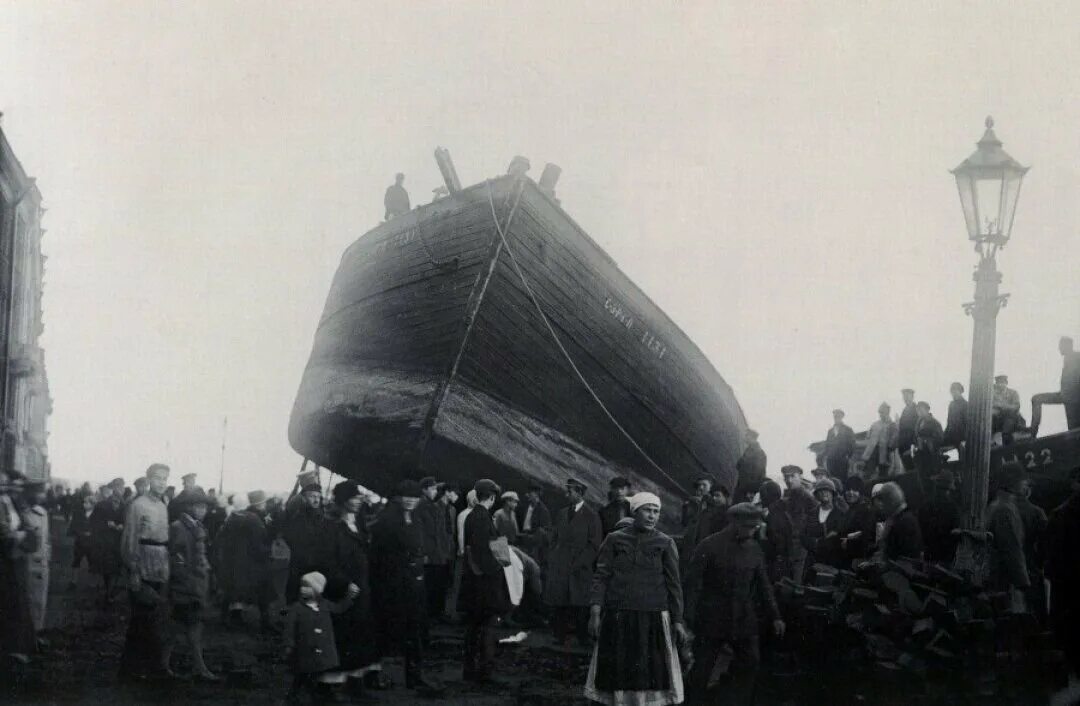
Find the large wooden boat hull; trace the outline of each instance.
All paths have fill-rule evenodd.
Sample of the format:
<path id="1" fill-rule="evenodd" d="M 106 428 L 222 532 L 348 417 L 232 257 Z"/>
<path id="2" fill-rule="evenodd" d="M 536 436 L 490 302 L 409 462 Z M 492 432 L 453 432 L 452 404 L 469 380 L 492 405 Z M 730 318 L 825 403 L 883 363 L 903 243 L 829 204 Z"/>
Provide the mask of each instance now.
<path id="1" fill-rule="evenodd" d="M 400 478 L 430 474 L 467 485 L 483 476 L 520 491 L 532 479 L 556 491 L 572 476 L 587 484 L 592 500 L 602 500 L 610 479 L 619 475 L 665 498 L 668 521 L 696 478 L 707 474 L 733 488 L 736 462 L 744 446 L 745 419 L 730 387 L 689 339 L 548 196 L 527 179 L 503 178 L 469 188 L 378 226 L 347 248 L 332 285 L 290 419 L 289 442 L 304 457 L 386 494 Z"/>

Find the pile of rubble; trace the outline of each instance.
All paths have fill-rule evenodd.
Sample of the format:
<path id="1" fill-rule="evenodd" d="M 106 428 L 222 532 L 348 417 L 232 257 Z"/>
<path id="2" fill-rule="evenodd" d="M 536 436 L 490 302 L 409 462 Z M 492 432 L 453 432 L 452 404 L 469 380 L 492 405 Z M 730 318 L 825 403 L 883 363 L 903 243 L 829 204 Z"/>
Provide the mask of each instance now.
<path id="1" fill-rule="evenodd" d="M 818 564 L 811 570 L 812 581 L 804 585 L 785 579 L 777 584 L 777 596 L 786 616 L 799 624 L 799 632 L 809 636 L 803 647 L 819 653 L 828 652 L 829 659 L 871 667 L 881 676 L 894 676 L 903 684 L 938 675 L 968 679 L 981 690 L 991 691 L 995 673 L 1007 665 L 1031 664 L 1034 655 L 1043 666 L 1061 663 L 1060 653 L 1055 654 L 1049 634 L 1043 631 L 1033 614 L 1013 612 L 1008 593 L 991 593 L 941 565 L 912 560 L 878 563 L 866 562 L 849 571 Z"/>

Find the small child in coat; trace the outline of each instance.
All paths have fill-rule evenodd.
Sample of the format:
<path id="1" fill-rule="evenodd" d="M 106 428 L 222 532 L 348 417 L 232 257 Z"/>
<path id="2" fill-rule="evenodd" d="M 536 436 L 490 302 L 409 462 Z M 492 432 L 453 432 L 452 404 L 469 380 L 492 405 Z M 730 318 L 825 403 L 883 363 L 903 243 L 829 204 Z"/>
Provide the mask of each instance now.
<path id="1" fill-rule="evenodd" d="M 285 624 L 284 633 L 286 656 L 293 670 L 294 678 L 287 696 L 289 703 L 298 703 L 301 690 L 308 690 L 314 703 L 322 703 L 330 698 L 333 685 L 320 679 L 326 672 L 336 669 L 339 665 L 331 614 L 347 609 L 350 601 L 335 605 L 322 598 L 327 581 L 324 575 L 318 572 L 311 572 L 302 576 L 299 600 L 290 608 Z"/>

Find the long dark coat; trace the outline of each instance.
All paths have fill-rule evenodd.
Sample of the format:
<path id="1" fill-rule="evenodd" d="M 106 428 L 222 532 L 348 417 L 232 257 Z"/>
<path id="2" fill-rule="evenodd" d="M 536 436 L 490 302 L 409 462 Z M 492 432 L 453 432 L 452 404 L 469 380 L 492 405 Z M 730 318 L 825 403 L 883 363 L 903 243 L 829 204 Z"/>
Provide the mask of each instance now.
<path id="1" fill-rule="evenodd" d="M 229 516 L 218 534 L 214 547 L 215 563 L 219 584 L 227 600 L 254 603 L 258 604 L 269 599 L 272 588 L 270 581 L 270 543 L 268 531 L 262 517 L 252 510 L 235 512 Z"/>
<path id="2" fill-rule="evenodd" d="M 489 617 L 506 614 L 511 609 L 511 605 L 503 567 L 494 556 L 490 548 L 490 543 L 496 536 L 491 515 L 486 507 L 477 504 L 467 516 L 464 527 L 465 560 L 458 610 L 466 614 L 474 622 L 480 622 Z"/>
<path id="3" fill-rule="evenodd" d="M 301 577 L 307 573 L 317 571 L 326 574 L 330 571 L 330 546 L 329 538 L 333 532 L 332 523 L 321 509 L 314 510 L 304 505 L 291 512 L 287 511 L 283 523 L 281 535 L 290 548 L 289 572 L 285 595 L 286 602 L 290 603 L 298 599 Z"/>
<path id="4" fill-rule="evenodd" d="M 588 606 L 595 561 L 602 541 L 602 530 L 599 517 L 587 504 L 583 504 L 580 510 L 574 513 L 572 507 L 561 508 L 557 513 L 552 538 L 552 545 L 548 558 L 548 574 L 544 592 L 544 602 L 554 607 Z"/>
<path id="5" fill-rule="evenodd" d="M 121 544 L 122 530 L 108 527 L 109 521 L 122 529 L 125 519 L 125 507 L 114 495 L 110 497 L 96 504 L 89 520 L 92 538 L 92 565 L 95 571 L 106 576 L 117 576 L 123 566 L 121 554 Z"/>
<path id="6" fill-rule="evenodd" d="M 207 601 L 209 580 L 209 564 L 206 550 L 207 532 L 201 523 L 185 513 L 179 513 L 179 518 L 170 524 L 169 537 L 170 569 L 170 598 L 174 604 L 190 604 L 197 603 L 205 606 Z"/>
<path id="7" fill-rule="evenodd" d="M 357 531 L 353 531 L 343 519 L 332 524 L 333 533 L 328 539 L 331 545 L 331 573 L 328 577 L 327 597 L 336 600 L 346 591 L 349 584 L 355 584 L 359 590 L 348 609 L 333 616 L 334 633 L 341 669 L 352 670 L 372 664 L 379 659 L 377 636 L 371 610 L 372 605 L 368 553 L 370 539 L 362 514 L 356 517 Z"/>
<path id="8" fill-rule="evenodd" d="M 372 590 L 372 610 L 376 620 L 382 654 L 391 654 L 400 646 L 407 636 L 422 633 L 426 620 L 426 592 L 424 578 L 424 539 L 419 519 L 414 514 L 410 524 L 405 521 L 404 511 L 398 503 L 392 502 L 381 513 L 371 528 L 370 583 Z"/>

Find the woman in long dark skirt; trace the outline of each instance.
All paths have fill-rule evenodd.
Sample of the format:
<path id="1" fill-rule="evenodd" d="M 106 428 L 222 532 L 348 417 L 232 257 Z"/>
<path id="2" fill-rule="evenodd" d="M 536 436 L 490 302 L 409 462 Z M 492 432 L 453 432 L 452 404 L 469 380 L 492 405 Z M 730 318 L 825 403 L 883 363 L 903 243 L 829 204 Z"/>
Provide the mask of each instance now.
<path id="1" fill-rule="evenodd" d="M 633 525 L 612 531 L 601 546 L 593 581 L 589 630 L 597 640 L 587 678 L 584 695 L 591 700 L 611 706 L 662 706 L 683 703 L 684 691 L 676 643 L 682 644 L 688 637 L 682 621 L 683 599 L 678 567 L 679 559 L 673 538 L 655 529 L 660 516 L 660 499 L 652 493 L 640 493 L 630 498 Z"/>
<path id="2" fill-rule="evenodd" d="M 332 615 L 339 666 L 327 679 L 333 683 L 348 683 L 349 690 L 355 694 L 361 692 L 364 680 L 377 687 L 382 668 L 374 622 L 372 618 L 368 555 L 370 538 L 364 515 L 362 498 L 358 487 L 353 481 L 343 481 L 333 488 L 333 498 L 341 517 L 332 525 L 334 533 L 327 539 L 331 543 L 332 569 L 326 591 L 328 600 L 337 600 L 347 595 L 353 600 L 346 611 Z"/>

